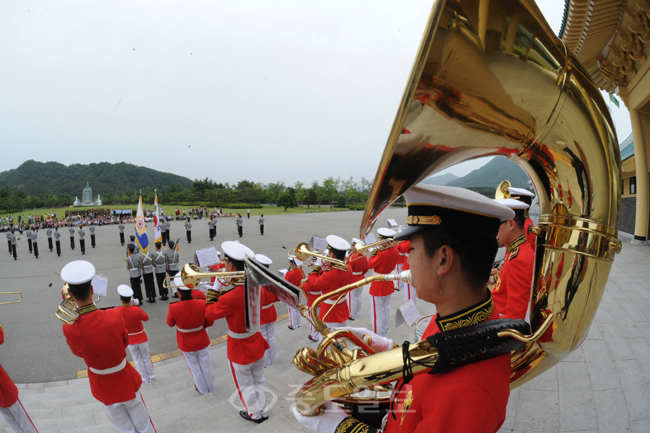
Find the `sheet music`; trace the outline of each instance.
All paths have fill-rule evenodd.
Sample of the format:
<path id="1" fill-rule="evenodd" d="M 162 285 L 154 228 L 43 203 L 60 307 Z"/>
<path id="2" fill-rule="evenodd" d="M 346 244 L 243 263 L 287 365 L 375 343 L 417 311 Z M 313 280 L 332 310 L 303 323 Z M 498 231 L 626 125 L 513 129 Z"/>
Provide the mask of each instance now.
<path id="1" fill-rule="evenodd" d="M 282 269 L 278 270 L 278 276 L 282 278 L 285 278 L 286 274 L 288 271 L 288 269 Z"/>
<path id="2" fill-rule="evenodd" d="M 387 220 L 388 224 L 388 228 L 393 229 L 399 228 L 397 222 L 393 219 L 389 219 Z"/>
<path id="3" fill-rule="evenodd" d="M 220 261 L 216 251 L 215 247 L 211 247 L 195 251 L 195 257 L 198 262 L 198 266 L 202 267 L 206 267 L 217 263 Z"/>
<path id="4" fill-rule="evenodd" d="M 91 282 L 92 287 L 95 294 L 105 297 L 107 293 L 108 278 L 100 275 L 96 274 L 93 278 Z"/>
<path id="5" fill-rule="evenodd" d="M 366 245 L 369 244 L 374 243 L 376 242 L 376 238 L 375 238 L 373 233 L 369 233 L 364 240 L 364 241 Z"/>
<path id="6" fill-rule="evenodd" d="M 409 300 L 400 306 L 396 312 L 396 316 L 395 318 L 397 327 L 404 323 L 407 323 L 409 327 L 412 327 L 415 323 L 421 316 L 413 300 Z"/>
<path id="7" fill-rule="evenodd" d="M 322 251 L 326 250 L 328 245 L 326 239 L 315 235 L 309 240 L 309 245 L 313 250 L 317 250 Z"/>

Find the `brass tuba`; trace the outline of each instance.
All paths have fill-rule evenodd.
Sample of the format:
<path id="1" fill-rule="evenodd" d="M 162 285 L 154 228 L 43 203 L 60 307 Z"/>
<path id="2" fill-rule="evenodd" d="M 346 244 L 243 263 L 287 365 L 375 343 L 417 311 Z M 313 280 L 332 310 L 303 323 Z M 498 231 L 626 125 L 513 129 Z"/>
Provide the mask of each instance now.
<path id="1" fill-rule="evenodd" d="M 437 0 L 434 4 L 423 38 L 381 160 L 364 214 L 360 234 L 363 238 L 384 209 L 411 187 L 432 174 L 464 161 L 487 156 L 504 156 L 518 163 L 533 181 L 539 200 L 541 213 L 536 244 L 536 257 L 530 304 L 530 320 L 534 338 L 526 339 L 526 345 L 511 354 L 511 387 L 516 387 L 543 373 L 576 349 L 586 337 L 604 291 L 615 253 L 620 252 L 621 244 L 617 237 L 621 190 L 621 161 L 612 121 L 600 92 L 584 69 L 553 32 L 533 0 Z M 325 399 L 336 398 L 399 376 L 401 351 L 393 350 L 353 361 L 319 375 L 303 386 L 296 399 L 303 407 L 302 412 L 312 414 Z M 433 360 L 421 346 L 412 345 L 412 358 Z M 331 389 L 323 399 L 305 400 L 308 392 L 319 389 Z"/>

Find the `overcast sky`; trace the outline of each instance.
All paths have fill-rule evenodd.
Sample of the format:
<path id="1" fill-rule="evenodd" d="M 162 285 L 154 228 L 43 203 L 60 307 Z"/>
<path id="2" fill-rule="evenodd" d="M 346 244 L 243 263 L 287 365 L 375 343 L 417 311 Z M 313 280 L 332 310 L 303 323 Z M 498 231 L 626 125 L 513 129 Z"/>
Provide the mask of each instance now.
<path id="1" fill-rule="evenodd" d="M 298 180 L 308 183 L 331 176 L 373 179 L 433 1 L 353 0 L 320 2 L 300 0 L 266 1 L 167 0 L 143 1 L 0 1 L 0 144 L 4 151 L 0 163 L 0 171 L 15 168 L 27 159 L 60 162 L 64 164 L 123 161 L 189 177 L 232 183 L 244 179 L 266 183 L 282 180 L 291 185 Z M 556 33 L 561 24 L 564 0 L 540 1 L 543 12 Z M 613 110 L 620 141 L 631 132 L 624 104 Z M 447 170 L 461 176 L 483 164 L 484 160 L 462 164 Z"/>

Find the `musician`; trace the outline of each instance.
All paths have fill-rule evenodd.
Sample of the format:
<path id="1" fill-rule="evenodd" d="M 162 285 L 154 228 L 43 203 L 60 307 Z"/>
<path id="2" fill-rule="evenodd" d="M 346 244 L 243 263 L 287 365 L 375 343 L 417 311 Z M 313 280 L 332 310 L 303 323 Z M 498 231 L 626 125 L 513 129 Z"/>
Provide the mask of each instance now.
<path id="1" fill-rule="evenodd" d="M 139 258 L 135 253 L 135 244 L 128 244 L 128 255 L 126 259 L 125 258 L 127 268 L 129 272 L 130 281 L 134 294 L 134 298 L 138 300 L 140 306 L 143 300 L 141 288 L 141 264 Z"/>
<path id="2" fill-rule="evenodd" d="M 19 398 L 19 393 L 17 387 L 0 364 L 0 410 L 8 425 L 17 433 L 38 433 L 38 430 L 27 412 Z M 0 345 L 4 344 L 4 328 L 0 323 Z"/>
<path id="3" fill-rule="evenodd" d="M 244 282 L 240 279 L 233 282 L 234 288 L 226 292 L 218 279 L 212 289 L 208 290 L 206 317 L 211 320 L 226 319 L 228 326 L 227 355 L 231 371 L 242 405 L 246 409 L 239 412 L 241 417 L 258 424 L 268 419 L 268 404 L 265 393 L 266 385 L 264 376 L 265 352 L 270 346 L 259 331 L 247 331 L 246 326 L 245 297 Z M 230 272 L 245 271 L 245 257 L 253 258 L 254 252 L 239 242 L 227 241 L 221 244 L 225 262 L 225 271 Z"/>
<path id="4" fill-rule="evenodd" d="M 36 259 L 37 257 L 38 259 L 39 254 L 38 250 L 37 235 L 38 230 L 34 230 L 32 234 L 32 237 L 31 242 L 32 240 L 33 253 Z"/>
<path id="5" fill-rule="evenodd" d="M 132 300 L 133 291 L 128 285 L 120 285 L 117 289 L 122 305 L 119 311 L 123 318 L 127 329 L 129 342 L 128 348 L 136 365 L 136 368 L 140 374 L 144 383 L 149 383 L 155 380 L 155 374 L 152 362 L 149 348 L 147 335 L 142 324 L 150 319 L 147 314 L 139 305 L 137 300 Z"/>
<path id="6" fill-rule="evenodd" d="M 52 231 L 51 227 L 48 227 L 46 231 L 46 233 L 48 241 L 48 245 L 50 252 L 53 252 L 53 244 L 52 235 L 53 231 Z"/>
<path id="7" fill-rule="evenodd" d="M 460 188 L 426 185 L 414 186 L 404 194 L 408 208 L 408 227 L 395 238 L 411 240 L 411 248 L 409 260 L 413 280 L 418 291 L 419 298 L 436 306 L 437 312 L 424 333 L 425 338 L 445 330 L 462 328 L 489 320 L 499 319 L 499 315 L 486 286 L 497 247 L 496 236 L 501 221 L 513 219 L 513 211 L 479 194 Z M 510 391 L 510 354 L 504 354 L 497 357 L 474 363 L 441 374 L 420 374 L 409 380 L 400 380 L 396 385 L 391 400 L 391 410 L 385 418 L 385 432 L 497 432 L 505 420 L 506 408 Z M 375 432 L 372 428 L 350 417 L 337 406 L 329 406 L 322 416 L 304 417 L 292 408 L 297 420 L 307 427 L 322 433 Z M 372 348 L 378 351 L 389 350 L 396 346 L 393 341 L 362 328 L 351 328 L 354 335 L 370 335 Z"/>
<path id="8" fill-rule="evenodd" d="M 210 340 L 206 328 L 211 327 L 215 321 L 206 317 L 206 303 L 199 299 L 193 299 L 192 290 L 184 286 L 180 277 L 176 277 L 173 282 L 177 287 L 177 291 L 180 295 L 180 301 L 172 302 L 169 306 L 167 321 L 168 326 L 178 328 L 176 333 L 178 347 L 182 352 L 194 381 L 196 390 L 201 394 L 206 394 L 214 391 L 214 381 L 210 356 Z"/>
<path id="9" fill-rule="evenodd" d="M 29 254 L 33 253 L 32 242 L 32 230 L 31 226 L 28 225 L 24 227 L 26 228 L 25 233 L 28 244 Z"/>
<path id="10" fill-rule="evenodd" d="M 124 231 L 125 227 L 123 224 L 123 220 L 120 220 L 120 225 L 119 223 L 118 227 L 120 231 L 119 233 L 120 235 L 120 242 L 123 247 L 125 242 L 124 235 Z"/>
<path id="11" fill-rule="evenodd" d="M 167 241 L 167 227 L 164 217 L 163 219 L 162 217 L 159 225 L 161 232 L 161 241 L 163 246 L 165 246 Z"/>
<path id="12" fill-rule="evenodd" d="M 74 236 L 75 232 L 74 227 L 70 226 L 69 225 L 70 241 L 70 245 L 72 250 L 76 249 L 75 248 L 75 243 Z"/>
<path id="13" fill-rule="evenodd" d="M 527 241 L 531 247 L 534 254 L 536 248 L 536 235 L 530 229 L 534 227 L 534 224 L 528 213 L 530 207 L 532 203 L 533 193 L 527 190 L 522 188 L 508 187 L 510 198 L 521 201 L 529 206 L 525 210 L 524 216 L 525 218 L 524 231 Z"/>
<path id="14" fill-rule="evenodd" d="M 171 276 L 175 276 L 179 271 L 178 262 L 179 264 L 179 253 L 178 248 L 175 248 L 176 245 L 174 241 L 169 240 L 168 244 L 169 248 L 167 252 L 165 253 L 166 257 L 166 265 L 167 273 Z M 178 295 L 174 288 L 173 290 L 172 298 L 178 298 Z"/>
<path id="15" fill-rule="evenodd" d="M 95 229 L 94 222 L 89 226 L 89 230 L 91 239 L 91 244 L 92 248 L 95 248 L 96 244 L 95 239 Z"/>
<path id="16" fill-rule="evenodd" d="M 351 270 L 343 270 L 331 267 L 328 263 L 323 263 L 322 259 L 318 258 L 315 262 L 312 270 L 302 287 L 308 294 L 308 304 L 311 305 L 321 295 L 314 295 L 318 293 L 326 294 L 346 285 L 351 284 L 353 280 L 353 276 Z M 329 327 L 337 327 L 344 326 L 349 316 L 349 311 L 347 303 L 347 296 L 342 296 L 338 303 L 336 298 L 327 300 L 320 305 L 319 312 L 319 318 Z M 351 245 L 341 237 L 334 235 L 328 235 L 326 239 L 328 246 L 328 256 L 344 262 L 346 251 L 351 248 Z M 314 331 L 308 338 L 313 341 L 321 341 L 322 337 L 319 332 L 313 335 Z M 309 297 L 313 297 L 310 304 Z"/>
<path id="17" fill-rule="evenodd" d="M 260 228 L 260 234 L 263 235 L 264 235 L 264 229 L 265 219 L 263 214 L 261 214 L 258 220 Z"/>
<path id="18" fill-rule="evenodd" d="M 185 224 L 186 234 L 188 244 L 191 243 L 191 233 L 192 223 L 190 218 L 188 217 L 186 220 Z"/>
<path id="19" fill-rule="evenodd" d="M 88 374 L 91 391 L 94 397 L 101 402 L 109 419 L 118 430 L 123 432 L 154 433 L 155 429 L 152 423 L 139 390 L 142 383 L 142 378 L 126 359 L 125 349 L 129 344 L 128 331 L 119 309 L 100 310 L 93 304 L 91 280 L 95 274 L 95 267 L 89 262 L 80 260 L 68 263 L 61 271 L 61 279 L 69 285 L 69 292 L 78 306 L 78 318 L 73 325 L 63 324 L 63 333 L 73 354 L 82 358 L 88 367 Z"/>
<path id="20" fill-rule="evenodd" d="M 140 262 L 145 288 L 148 303 L 156 303 L 156 293 L 154 279 L 154 274 L 153 257 L 152 252 L 148 251 L 146 252 L 141 252 L 138 256 Z"/>
<path id="21" fill-rule="evenodd" d="M 216 235 L 216 224 L 215 217 L 211 215 L 209 218 L 208 224 L 209 228 L 209 233 L 210 241 L 214 241 L 213 240 Z"/>
<path id="22" fill-rule="evenodd" d="M 371 313 L 371 320 L 374 332 L 379 335 L 384 336 L 388 335 L 390 319 L 390 300 L 391 296 L 394 291 L 394 283 L 391 281 L 376 281 L 371 284 L 369 292 L 372 300 Z M 394 246 L 383 248 L 380 246 L 374 250 L 368 262 L 368 268 L 379 274 L 388 274 L 393 272 L 399 259 L 399 253 Z M 396 233 L 394 230 L 387 228 L 379 228 L 377 232 L 379 236 L 380 240 L 392 240 Z"/>
<path id="23" fill-rule="evenodd" d="M 54 233 L 55 243 L 56 248 L 57 256 L 60 256 L 61 254 L 61 250 L 60 237 L 61 235 L 59 231 L 58 230 L 58 225 L 55 229 Z"/>
<path id="24" fill-rule="evenodd" d="M 352 241 L 353 248 L 350 249 L 351 254 L 347 258 L 346 262 L 351 270 L 353 277 L 352 282 L 354 283 L 365 278 L 365 275 L 368 271 L 368 260 L 364 253 L 354 253 L 354 245 L 359 244 L 364 245 L 363 241 L 357 238 L 353 238 Z M 363 286 L 348 292 L 348 300 L 350 312 L 349 319 L 354 321 L 360 317 L 362 306 L 362 297 L 364 288 Z"/>
<path id="25" fill-rule="evenodd" d="M 306 278 L 302 266 L 302 262 L 293 255 L 289 256 L 290 269 L 285 275 L 285 280 L 297 287 L 301 287 L 302 281 Z M 288 327 L 291 331 L 301 326 L 301 315 L 298 309 L 288 305 L 290 324 Z"/>
<path id="26" fill-rule="evenodd" d="M 397 247 L 400 254 L 404 254 L 404 262 L 402 266 L 401 271 L 406 271 L 410 269 L 408 258 L 410 254 L 410 240 L 406 240 L 399 243 Z M 418 300 L 417 291 L 413 285 L 412 281 L 410 282 L 405 282 L 404 293 L 404 302 L 411 300 L 416 304 Z"/>
<path id="27" fill-rule="evenodd" d="M 489 285 L 493 285 L 492 296 L 501 316 L 505 318 L 525 320 L 531 296 L 531 289 L 534 261 L 534 253 L 524 233 L 525 218 L 524 213 L 528 205 L 518 200 L 508 198 L 495 201 L 512 209 L 515 214 L 514 218 L 502 223 L 498 232 L 498 238 L 506 247 L 506 253 L 503 265 L 498 269 L 493 269 Z"/>
<path id="28" fill-rule="evenodd" d="M 80 248 L 83 255 L 85 255 L 85 232 L 83 229 L 83 225 L 80 225 L 79 228 L 79 232 L 78 230 Z"/>
<path id="29" fill-rule="evenodd" d="M 155 277 L 157 282 L 158 288 L 160 295 L 160 300 L 168 300 L 168 289 L 164 287 L 164 280 L 166 276 L 167 265 L 166 254 L 161 250 L 162 242 L 155 242 L 155 250 L 153 254 L 153 261 L 155 268 Z"/>
<path id="30" fill-rule="evenodd" d="M 266 351 L 266 361 L 264 367 L 269 367 L 275 363 L 275 326 L 277 318 L 277 312 L 275 308 L 274 303 L 279 301 L 280 299 L 272 294 L 265 288 L 263 286 L 261 294 L 260 319 L 260 331 L 270 347 Z M 254 258 L 268 269 L 272 263 L 272 260 L 267 256 L 260 254 L 256 254 Z"/>

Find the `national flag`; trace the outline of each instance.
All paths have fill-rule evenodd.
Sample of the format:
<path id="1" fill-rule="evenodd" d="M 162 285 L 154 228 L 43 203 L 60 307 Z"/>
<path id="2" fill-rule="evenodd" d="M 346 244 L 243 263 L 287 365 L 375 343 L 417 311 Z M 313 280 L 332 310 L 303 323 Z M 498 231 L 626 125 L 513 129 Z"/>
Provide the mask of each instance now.
<path id="1" fill-rule="evenodd" d="M 138 205 L 135 230 L 136 242 L 138 243 L 140 251 L 146 254 L 149 250 L 149 246 L 148 237 L 146 231 L 146 227 L 143 210 L 142 203 L 142 198 L 140 195 Z"/>
<path id="2" fill-rule="evenodd" d="M 157 196 L 157 192 L 155 192 L 155 212 L 154 216 L 155 230 L 154 234 L 155 242 L 153 243 L 162 242 L 161 227 L 160 229 L 159 206 Z"/>
<path id="3" fill-rule="evenodd" d="M 609 93 L 609 97 L 612 102 L 619 108 L 620 108 L 619 102 L 617 98 L 611 93 L 613 92 L 607 92 Z"/>

